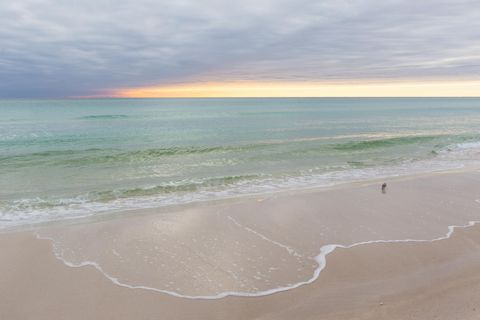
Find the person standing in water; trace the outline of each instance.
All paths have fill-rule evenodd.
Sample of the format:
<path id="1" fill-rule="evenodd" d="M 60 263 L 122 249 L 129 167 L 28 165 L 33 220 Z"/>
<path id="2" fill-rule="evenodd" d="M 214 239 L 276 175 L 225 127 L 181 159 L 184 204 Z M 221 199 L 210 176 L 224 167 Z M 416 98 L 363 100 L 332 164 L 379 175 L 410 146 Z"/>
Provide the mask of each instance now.
<path id="1" fill-rule="evenodd" d="M 381 187 L 382 194 L 383 192 L 385 195 L 386 191 L 387 185 L 386 183 L 383 183 Z"/>

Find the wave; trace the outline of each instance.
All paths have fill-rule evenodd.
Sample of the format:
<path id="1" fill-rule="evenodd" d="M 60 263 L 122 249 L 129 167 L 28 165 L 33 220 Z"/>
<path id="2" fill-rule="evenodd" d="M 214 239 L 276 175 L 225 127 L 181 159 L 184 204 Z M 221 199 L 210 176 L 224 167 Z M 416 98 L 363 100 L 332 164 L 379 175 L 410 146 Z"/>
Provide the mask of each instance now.
<path id="1" fill-rule="evenodd" d="M 129 118 L 129 116 L 121 114 L 115 114 L 111 115 L 93 115 L 83 116 L 76 119 L 85 120 L 107 120 L 122 119 Z"/>
<path id="2" fill-rule="evenodd" d="M 50 214 L 55 212 L 61 214 L 70 212 L 74 214 L 91 212 L 91 207 L 103 211 L 114 208 L 120 208 L 124 205 L 128 206 L 128 202 L 141 203 L 144 201 L 148 204 L 148 199 L 157 205 L 162 205 L 155 200 L 161 200 L 169 195 L 176 194 L 170 200 L 174 201 L 183 202 L 179 199 L 184 195 L 193 195 L 197 192 L 205 191 L 205 193 L 225 190 L 230 186 L 244 183 L 251 180 L 260 179 L 261 175 L 232 175 L 234 176 L 213 177 L 215 178 L 180 181 L 152 186 L 132 188 L 92 191 L 86 194 L 82 194 L 68 198 L 53 199 L 39 198 L 24 199 L 11 201 L 0 201 L 0 220 L 7 221 L 14 221 L 23 217 L 29 217 L 29 215 L 35 213 L 32 218 L 45 216 L 47 219 Z M 121 203 L 116 203 L 117 199 Z M 165 201 L 170 205 L 170 201 Z"/>
<path id="3" fill-rule="evenodd" d="M 77 165 L 93 163 L 142 160 L 155 159 L 161 157 L 177 155 L 194 154 L 208 153 L 216 151 L 227 150 L 230 148 L 218 147 L 172 147 L 170 148 L 158 148 L 141 150 L 125 151 L 118 149 L 110 149 L 94 148 L 78 150 L 54 150 L 17 155 L 0 157 L 0 163 L 7 162 L 14 164 L 18 161 L 19 164 L 23 163 L 27 165 L 33 164 L 37 161 L 42 162 L 52 159 L 51 165 Z M 60 157 L 68 156 L 64 158 Z"/>
<path id="4" fill-rule="evenodd" d="M 141 150 L 124 151 L 120 149 L 111 149 L 94 148 L 79 150 L 54 150 L 24 154 L 6 156 L 0 157 L 0 164 L 10 164 L 14 166 L 26 166 L 38 164 L 43 165 L 59 166 L 68 165 L 73 166 L 103 163 L 122 162 L 141 162 L 155 160 L 166 157 L 189 155 L 196 155 L 212 153 L 223 153 L 248 151 L 262 148 L 266 144 L 248 144 L 250 145 L 227 146 L 194 146 L 178 147 L 152 148 Z"/>
<path id="5" fill-rule="evenodd" d="M 411 145 L 436 142 L 432 147 L 436 153 L 442 148 L 454 142 L 460 143 L 472 140 L 472 136 L 454 135 L 423 135 L 421 136 L 405 136 L 381 139 L 368 139 L 334 143 L 328 143 L 327 138 L 317 139 L 313 138 L 272 141 L 262 141 L 249 144 L 205 146 L 162 147 L 139 150 L 126 150 L 110 148 L 94 148 L 74 150 L 53 150 L 0 157 L 0 164 L 23 167 L 31 165 L 70 166 L 80 166 L 94 164 L 124 162 L 139 162 L 154 161 L 166 157 L 196 155 L 213 153 L 220 154 L 249 152 L 259 150 L 268 150 L 268 153 L 258 153 L 256 157 L 264 158 L 270 155 L 277 156 L 278 152 L 289 155 L 312 154 L 325 154 L 332 151 L 345 152 L 372 150 L 384 148 L 389 148 L 402 145 Z M 284 150 L 278 146 L 293 145 L 293 150 Z"/>
<path id="6" fill-rule="evenodd" d="M 419 143 L 430 142 L 445 137 L 445 135 L 434 135 L 428 136 L 412 136 L 398 137 L 382 139 L 351 141 L 350 142 L 334 144 L 330 145 L 332 149 L 344 151 L 354 151 L 372 149 L 389 147 L 393 147 L 401 145 L 415 144 Z"/>
<path id="7" fill-rule="evenodd" d="M 150 187 L 125 189 L 109 190 L 89 193 L 87 198 L 93 201 L 109 201 L 117 199 L 137 197 L 153 196 L 154 195 L 176 193 L 193 192 L 205 189 L 219 187 L 224 187 L 241 182 L 260 178 L 260 175 L 239 175 L 237 176 L 229 176 L 206 179 L 205 180 L 189 181 L 182 183 L 175 183 L 158 185 Z"/>

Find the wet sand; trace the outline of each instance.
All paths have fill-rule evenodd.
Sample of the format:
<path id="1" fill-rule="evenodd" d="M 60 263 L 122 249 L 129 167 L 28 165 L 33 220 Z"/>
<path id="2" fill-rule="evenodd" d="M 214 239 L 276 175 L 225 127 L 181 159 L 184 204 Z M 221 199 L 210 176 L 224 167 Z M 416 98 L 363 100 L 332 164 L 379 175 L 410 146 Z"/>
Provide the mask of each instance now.
<path id="1" fill-rule="evenodd" d="M 113 219 L 47 227 L 38 230 L 1 234 L 0 271 L 0 319 L 326 319 L 477 319 L 480 299 L 480 226 L 456 229 L 450 234 L 448 225 L 466 226 L 470 221 L 480 220 L 479 192 L 480 174 L 474 171 L 391 180 L 386 194 L 381 194 L 378 183 L 343 186 L 327 190 L 314 190 L 196 205 L 176 211 L 132 213 Z M 319 271 L 318 256 L 322 247 L 331 244 L 349 246 L 356 243 L 352 248 L 338 248 L 326 257 L 326 266 L 315 280 L 315 270 Z M 192 299 L 177 296 L 212 298 L 227 292 L 248 295 L 262 295 L 249 297 L 229 296 L 219 299 Z M 403 240 L 395 243 L 359 243 L 373 240 Z M 311 282 L 292 289 L 301 282 Z M 50 239 L 37 239 L 36 234 Z"/>

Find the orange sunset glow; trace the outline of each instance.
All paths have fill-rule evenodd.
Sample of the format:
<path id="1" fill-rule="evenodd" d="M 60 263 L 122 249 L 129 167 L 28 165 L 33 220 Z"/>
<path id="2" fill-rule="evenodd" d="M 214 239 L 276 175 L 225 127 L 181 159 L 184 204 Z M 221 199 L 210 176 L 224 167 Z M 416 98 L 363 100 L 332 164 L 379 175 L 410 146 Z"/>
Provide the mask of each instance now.
<path id="1" fill-rule="evenodd" d="M 480 81 L 427 81 L 423 82 L 415 81 L 399 81 L 383 83 L 332 83 L 308 82 L 304 83 L 298 82 L 256 82 L 196 83 L 119 89 L 109 91 L 107 95 L 112 97 L 133 98 L 205 98 L 228 97 L 429 97 L 433 96 L 452 97 L 474 97 L 480 95 Z"/>

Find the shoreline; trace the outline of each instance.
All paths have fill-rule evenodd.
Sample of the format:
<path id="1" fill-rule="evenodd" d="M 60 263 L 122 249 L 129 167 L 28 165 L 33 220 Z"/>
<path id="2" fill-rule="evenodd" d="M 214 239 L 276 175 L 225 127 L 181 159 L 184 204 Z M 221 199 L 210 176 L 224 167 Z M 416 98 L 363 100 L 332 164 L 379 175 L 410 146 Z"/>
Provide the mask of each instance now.
<path id="1" fill-rule="evenodd" d="M 87 261 L 79 264 L 73 264 L 65 260 L 60 256 L 55 253 L 55 248 L 53 251 L 56 259 L 63 262 L 65 266 L 72 268 L 80 268 L 89 266 L 94 268 L 101 273 L 115 285 L 132 289 L 139 289 L 169 295 L 178 298 L 197 300 L 215 300 L 230 297 L 263 297 L 295 289 L 312 283 L 320 277 L 321 273 L 327 266 L 327 256 L 333 253 L 337 249 L 351 249 L 360 246 L 366 246 L 374 244 L 386 244 L 411 243 L 428 243 L 450 239 L 456 229 L 465 229 L 477 226 L 480 222 L 480 220 L 475 221 L 470 221 L 464 225 L 453 225 L 447 226 L 448 232 L 443 236 L 431 239 L 384 239 L 372 240 L 345 245 L 337 244 L 328 244 L 321 247 L 319 254 L 315 257 L 318 267 L 311 278 L 305 281 L 297 283 L 289 287 L 283 287 L 275 288 L 265 291 L 253 293 L 237 292 L 224 292 L 214 296 L 194 296 L 182 295 L 172 291 L 163 290 L 141 285 L 131 285 L 121 282 L 116 278 L 109 275 L 96 263 L 91 261 Z M 50 241 L 54 248 L 54 239 L 37 235 L 37 239 Z"/>
<path id="2" fill-rule="evenodd" d="M 17 259 L 17 263 L 36 260 L 38 270 L 33 272 L 23 265 L 19 265 L 14 272 L 18 277 L 12 279 L 3 274 L 0 278 L 1 287 L 10 291 L 0 302 L 0 317 L 8 319 L 92 319 L 96 318 L 137 319 L 165 318 L 176 319 L 225 319 L 291 319 L 296 316 L 305 319 L 391 319 L 451 319 L 456 317 L 467 320 L 478 318 L 480 299 L 480 255 L 474 249 L 479 247 L 480 228 L 478 225 L 471 228 L 460 230 L 444 243 L 419 243 L 374 244 L 347 250 L 338 250 L 332 254 L 324 276 L 310 285 L 273 295 L 255 298 L 245 297 L 230 297 L 214 300 L 189 300 L 156 293 L 119 287 L 113 284 L 91 267 L 79 268 L 69 268 L 52 256 L 49 242 L 36 239 L 29 233 L 19 233 L 8 235 L 0 235 L 0 242 L 9 247 L 19 243 L 28 245 L 28 252 L 21 254 L 10 249 L 0 253 L 2 258 Z M 399 253 L 404 259 L 391 259 Z M 407 268 L 400 271 L 398 266 Z"/>
<path id="3" fill-rule="evenodd" d="M 9 233 L 34 231 L 34 230 L 64 225 L 64 226 L 87 223 L 127 218 L 131 215 L 140 216 L 156 214 L 167 212 L 178 212 L 196 207 L 211 206 L 228 204 L 245 201 L 262 201 L 267 198 L 282 196 L 293 196 L 308 193 L 318 193 L 364 186 L 369 186 L 387 181 L 394 182 L 413 180 L 421 178 L 470 172 L 480 170 L 480 165 L 468 165 L 458 168 L 438 169 L 434 171 L 418 172 L 408 174 L 349 181 L 335 183 L 328 185 L 298 187 L 289 189 L 283 189 L 261 193 L 242 194 L 224 197 L 220 197 L 215 199 L 195 200 L 190 202 L 143 208 L 130 209 L 126 209 L 118 211 L 99 213 L 82 217 L 60 218 L 60 219 L 2 228 L 0 230 L 0 234 Z"/>
<path id="4" fill-rule="evenodd" d="M 76 317 L 82 314 L 80 309 L 95 306 L 90 312 L 92 318 L 114 314 L 117 319 L 130 319 L 135 314 L 143 320 L 166 312 L 168 318 L 187 319 L 194 315 L 199 319 L 290 319 L 295 316 L 308 319 L 320 314 L 322 319 L 382 319 L 388 314 L 391 319 L 404 319 L 415 313 L 422 319 L 449 319 L 447 310 L 433 315 L 429 313 L 453 303 L 480 305 L 480 294 L 471 296 L 471 291 L 480 292 L 480 254 L 476 249 L 480 248 L 480 213 L 479 194 L 474 191 L 480 183 L 480 174 L 477 170 L 454 172 L 390 179 L 387 194 L 381 194 L 376 181 L 362 182 L 326 190 L 314 190 L 198 205 L 171 212 L 148 211 L 136 216 L 127 215 L 111 219 L 45 227 L 36 230 L 0 233 L 0 241 L 5 249 L 0 254 L 3 264 L 0 269 L 0 294 L 7 297 L 7 289 L 15 293 L 0 305 L 6 319 L 29 318 L 34 314 L 40 314 L 38 319 L 57 319 L 52 310 L 73 310 Z M 456 306 L 455 310 L 464 314 L 463 319 L 477 318 L 471 308 Z M 96 302 L 98 286 L 109 302 L 105 305 Z M 168 280 L 174 282 L 175 289 L 155 288 Z M 240 289 L 240 284 L 246 285 L 246 294 L 228 291 L 228 287 Z M 214 298 L 200 293 L 222 291 L 220 284 L 226 289 Z M 37 301 L 33 300 L 32 292 L 48 292 Z M 415 299 L 426 300 L 424 307 L 414 303 Z M 163 270 L 155 261 L 166 261 Z M 112 306 L 118 303 L 126 303 L 117 310 Z M 150 289 L 141 283 L 155 283 Z M 27 296 L 23 304 L 18 296 Z M 20 316 L 25 312 L 33 312 L 28 316 Z M 161 245 L 157 251 L 152 248 Z"/>

